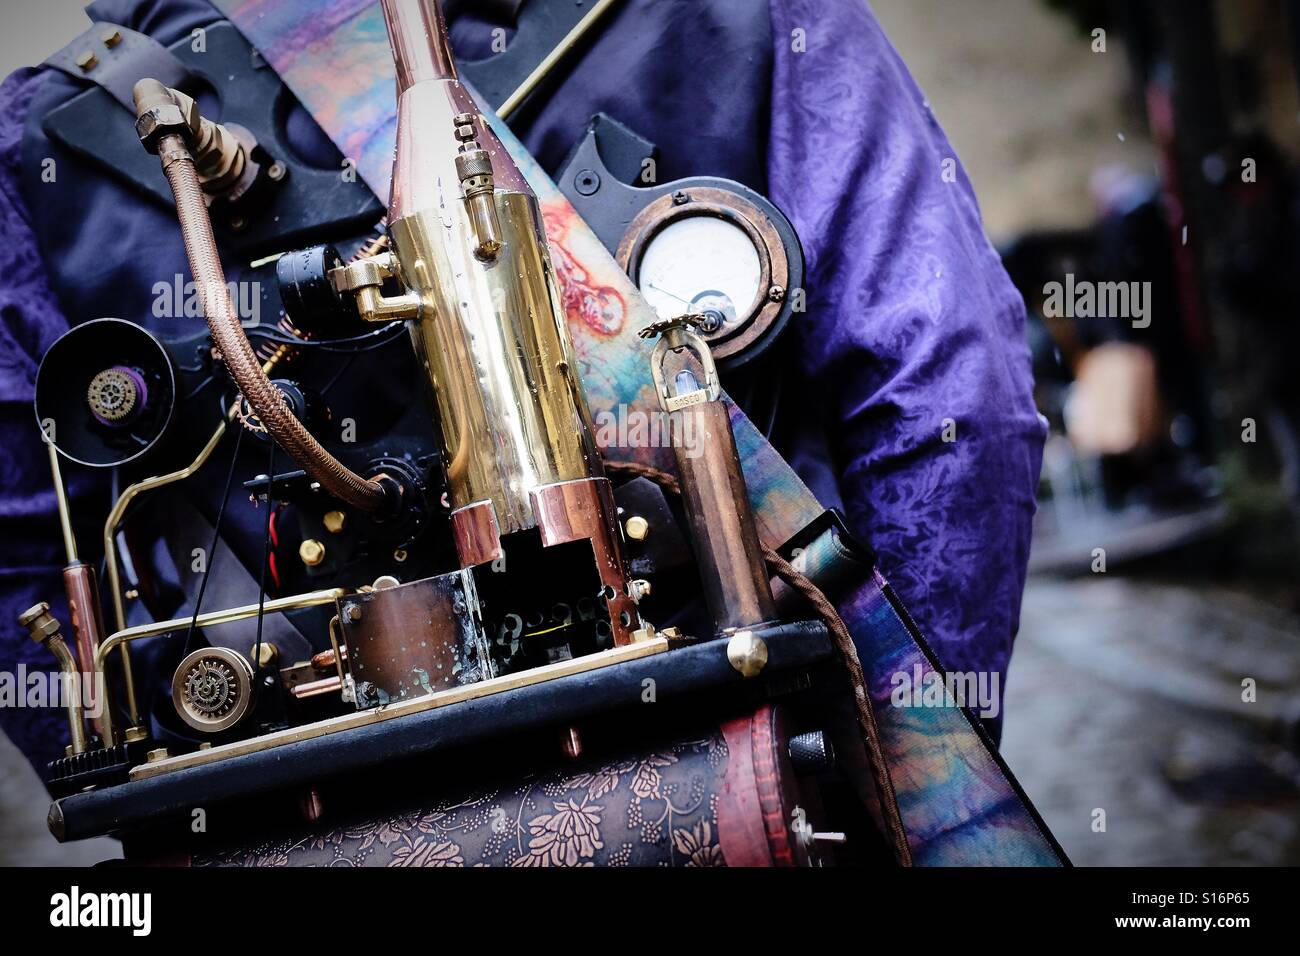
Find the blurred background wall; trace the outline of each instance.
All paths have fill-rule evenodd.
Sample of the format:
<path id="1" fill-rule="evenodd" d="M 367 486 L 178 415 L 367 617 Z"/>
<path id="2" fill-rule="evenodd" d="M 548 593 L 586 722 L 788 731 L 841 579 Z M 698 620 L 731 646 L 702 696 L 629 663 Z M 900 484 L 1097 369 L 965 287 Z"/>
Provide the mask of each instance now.
<path id="1" fill-rule="evenodd" d="M 873 0 L 872 7 L 923 89 L 974 182 L 989 233 L 1026 299 L 1040 408 L 1051 423 L 1029 583 L 1005 700 L 1004 756 L 1077 864 L 1295 864 L 1300 862 L 1300 733 L 1300 554 L 1297 550 L 1297 472 L 1296 228 L 1300 119 L 1294 49 L 1299 5 L 1275 0 L 979 0 Z M 1144 330 L 1116 315 L 1089 319 L 1049 314 L 1044 288 L 1070 275 L 1083 282 L 1151 282 L 1151 322 Z"/>

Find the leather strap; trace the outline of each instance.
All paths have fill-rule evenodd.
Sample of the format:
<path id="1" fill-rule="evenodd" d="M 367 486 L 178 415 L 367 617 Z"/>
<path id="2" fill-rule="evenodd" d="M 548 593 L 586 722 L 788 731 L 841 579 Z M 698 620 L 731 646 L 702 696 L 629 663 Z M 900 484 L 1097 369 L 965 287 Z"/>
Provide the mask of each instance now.
<path id="1" fill-rule="evenodd" d="M 183 64 L 164 47 L 151 37 L 110 22 L 97 22 L 45 61 L 45 65 L 53 67 L 78 80 L 94 83 L 106 90 L 114 99 L 134 114 L 133 86 L 142 78 L 151 77 L 170 87 L 179 87 L 189 75 Z"/>

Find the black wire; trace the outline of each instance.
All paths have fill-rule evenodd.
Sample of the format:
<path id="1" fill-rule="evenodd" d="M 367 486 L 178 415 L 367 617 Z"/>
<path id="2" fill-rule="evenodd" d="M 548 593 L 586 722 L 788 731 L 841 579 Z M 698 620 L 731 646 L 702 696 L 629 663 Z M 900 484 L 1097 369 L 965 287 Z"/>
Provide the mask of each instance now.
<path id="1" fill-rule="evenodd" d="M 357 355 L 354 353 L 344 360 L 340 366 L 327 382 L 319 389 L 319 393 L 323 398 L 344 375 L 355 361 Z"/>
<path id="2" fill-rule="evenodd" d="M 231 458 L 230 466 L 219 508 L 215 521 L 207 561 L 196 598 L 193 614 L 188 628 L 183 646 L 182 658 L 190 653 L 192 640 L 204 595 L 214 563 L 226 506 L 233 483 L 243 436 L 245 430 L 242 426 L 237 429 L 235 445 Z"/>
<path id="3" fill-rule="evenodd" d="M 382 347 L 400 338 L 405 326 L 404 322 L 391 322 L 381 328 L 361 335 L 327 340 L 300 339 L 276 329 L 268 328 L 250 328 L 245 330 L 249 337 L 263 338 L 276 343 L 297 347 L 305 347 L 334 352 L 349 352 L 366 351 Z M 355 343 L 371 343 L 367 345 L 359 345 Z"/>
<path id="4" fill-rule="evenodd" d="M 260 651 L 262 640 L 266 591 L 266 582 L 270 561 L 272 523 L 274 518 L 274 509 L 273 486 L 275 463 L 275 440 L 269 436 L 269 457 L 267 473 L 267 497 L 268 513 L 264 541 L 263 559 L 261 568 L 258 611 L 255 643 L 253 649 L 254 681 L 253 679 L 254 693 L 258 692 L 261 668 L 260 661 Z"/>
<path id="5" fill-rule="evenodd" d="M 209 375 L 187 393 L 181 400 L 182 402 L 187 401 L 193 398 L 215 380 L 215 373 Z"/>

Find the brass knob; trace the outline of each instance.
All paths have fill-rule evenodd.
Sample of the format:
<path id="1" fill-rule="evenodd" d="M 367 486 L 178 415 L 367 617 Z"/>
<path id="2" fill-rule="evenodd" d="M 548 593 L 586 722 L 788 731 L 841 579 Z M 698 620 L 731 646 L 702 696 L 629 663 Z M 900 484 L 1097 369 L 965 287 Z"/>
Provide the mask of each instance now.
<path id="1" fill-rule="evenodd" d="M 299 556 L 304 565 L 311 567 L 319 566 L 325 559 L 325 548 L 322 543 L 314 539 L 306 539 L 299 546 Z"/>
<path id="2" fill-rule="evenodd" d="M 323 518 L 323 523 L 327 531 L 333 534 L 339 534 L 346 528 L 346 515 L 343 511 L 333 510 L 326 513 Z"/>
<path id="3" fill-rule="evenodd" d="M 627 537 L 632 540 L 639 541 L 645 540 L 649 532 L 649 523 L 644 517 L 638 516 L 632 516 L 625 521 L 625 532 Z"/>
<path id="4" fill-rule="evenodd" d="M 757 676 L 764 668 L 768 660 L 768 650 L 765 642 L 750 631 L 746 630 L 737 632 L 729 638 L 726 650 L 728 660 L 736 671 L 746 678 Z"/>

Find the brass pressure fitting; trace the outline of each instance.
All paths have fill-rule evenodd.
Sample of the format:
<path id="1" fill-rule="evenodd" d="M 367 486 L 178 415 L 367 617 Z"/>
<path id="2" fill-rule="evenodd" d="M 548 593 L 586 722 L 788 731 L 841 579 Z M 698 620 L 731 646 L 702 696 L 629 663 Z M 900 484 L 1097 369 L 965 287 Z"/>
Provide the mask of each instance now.
<path id="1" fill-rule="evenodd" d="M 453 119 L 456 138 L 461 144 L 455 159 L 456 169 L 469 210 L 471 222 L 477 241 L 475 256 L 484 262 L 494 260 L 499 254 L 502 247 L 501 230 L 494 199 L 495 185 L 491 155 L 477 143 L 475 131 L 476 116 L 471 113 L 459 113 Z"/>
<path id="2" fill-rule="evenodd" d="M 82 701 L 81 675 L 75 659 L 67 647 L 61 634 L 61 626 L 51 613 L 48 603 L 41 602 L 19 615 L 18 620 L 19 625 L 27 628 L 33 640 L 48 649 L 56 659 L 66 684 L 67 701 L 65 706 L 69 723 L 71 750 L 74 754 L 84 752 L 87 748 Z"/>
<path id="3" fill-rule="evenodd" d="M 197 102 L 190 96 L 165 86 L 157 80 L 147 78 L 138 82 L 133 90 L 137 111 L 136 129 L 139 139 L 148 151 L 158 153 L 165 137 L 172 134 L 181 136 L 190 150 L 202 188 L 210 195 L 231 198 L 246 191 L 258 169 L 248 157 L 253 144 L 249 135 L 241 127 L 236 131 L 202 117 Z"/>
<path id="4" fill-rule="evenodd" d="M 383 284 L 388 279 L 396 276 L 397 267 L 395 258 L 389 251 L 376 255 L 359 259 L 330 271 L 329 275 L 336 291 L 340 294 L 351 294 L 355 297 L 361 319 L 370 322 L 384 322 L 419 318 L 420 298 L 410 293 L 394 296 L 385 296 L 382 291 Z"/>

